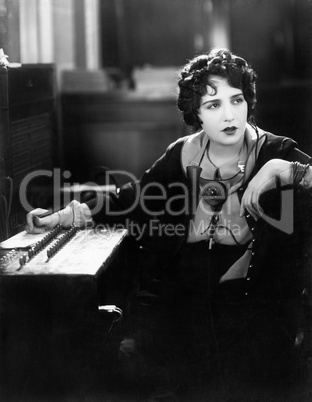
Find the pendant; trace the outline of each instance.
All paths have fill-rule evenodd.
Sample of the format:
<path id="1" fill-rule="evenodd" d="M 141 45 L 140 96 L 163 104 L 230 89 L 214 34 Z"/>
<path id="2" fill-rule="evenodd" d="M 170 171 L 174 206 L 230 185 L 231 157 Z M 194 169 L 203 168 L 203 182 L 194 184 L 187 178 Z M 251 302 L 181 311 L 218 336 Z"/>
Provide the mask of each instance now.
<path id="1" fill-rule="evenodd" d="M 227 195 L 227 189 L 225 185 L 221 182 L 217 181 L 210 181 L 203 186 L 202 191 L 201 197 L 205 203 L 213 207 L 216 207 L 220 205 L 222 206 L 225 201 L 226 201 Z"/>
<path id="2" fill-rule="evenodd" d="M 220 213 L 221 207 L 220 209 L 218 205 L 214 210 L 215 211 L 208 226 L 201 234 L 204 235 L 202 234 L 208 233 L 209 239 L 209 249 L 211 249 L 213 244 L 213 239 L 216 229 L 217 228 L 220 216 L 219 211 Z"/>

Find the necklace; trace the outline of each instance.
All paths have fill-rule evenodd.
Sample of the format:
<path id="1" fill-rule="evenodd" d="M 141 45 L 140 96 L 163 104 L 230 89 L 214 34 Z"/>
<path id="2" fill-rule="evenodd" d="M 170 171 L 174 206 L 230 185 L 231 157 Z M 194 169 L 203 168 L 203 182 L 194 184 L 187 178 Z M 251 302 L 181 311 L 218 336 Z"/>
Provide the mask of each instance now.
<path id="1" fill-rule="evenodd" d="M 244 142 L 238 154 L 233 158 L 219 166 L 216 166 L 212 161 L 209 155 L 209 145 L 207 148 L 207 159 L 210 165 L 206 165 L 208 176 L 213 177 L 213 179 L 207 179 L 199 176 L 199 181 L 201 188 L 201 197 L 204 203 L 210 206 L 211 210 L 213 213 L 209 225 L 201 234 L 207 233 L 209 241 L 209 247 L 211 250 L 214 240 L 214 236 L 219 223 L 220 215 L 223 205 L 226 201 L 228 196 L 228 191 L 234 186 L 236 186 L 243 180 L 245 164 L 242 160 L 246 155 L 246 144 Z"/>
<path id="2" fill-rule="evenodd" d="M 216 169 L 220 169 L 223 166 L 229 164 L 235 160 L 239 157 L 242 151 L 243 145 L 242 146 L 237 155 L 236 155 L 231 159 L 225 162 L 218 166 L 211 160 L 209 153 L 209 145 L 207 148 L 207 157 L 209 161 Z"/>
<path id="3" fill-rule="evenodd" d="M 206 158 L 202 157 L 200 161 L 200 165 L 201 164 L 206 161 L 203 168 L 206 177 L 200 177 L 205 181 L 209 180 L 222 181 L 227 182 L 227 186 L 230 187 L 242 178 L 240 175 L 244 173 L 245 165 L 245 161 L 247 157 L 247 146 L 244 141 L 237 155 L 234 156 L 234 157 L 218 166 L 212 161 L 209 152 L 209 143 L 206 151 Z"/>

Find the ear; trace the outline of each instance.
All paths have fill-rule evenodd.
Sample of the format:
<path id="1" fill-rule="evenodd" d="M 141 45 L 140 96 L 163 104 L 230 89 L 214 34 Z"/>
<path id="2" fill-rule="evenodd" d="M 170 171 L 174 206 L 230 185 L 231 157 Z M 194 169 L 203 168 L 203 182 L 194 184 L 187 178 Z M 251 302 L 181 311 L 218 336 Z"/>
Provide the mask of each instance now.
<path id="1" fill-rule="evenodd" d="M 203 123 L 198 114 L 197 113 L 197 118 L 198 124 L 202 127 L 200 128 L 204 128 L 202 126 Z"/>

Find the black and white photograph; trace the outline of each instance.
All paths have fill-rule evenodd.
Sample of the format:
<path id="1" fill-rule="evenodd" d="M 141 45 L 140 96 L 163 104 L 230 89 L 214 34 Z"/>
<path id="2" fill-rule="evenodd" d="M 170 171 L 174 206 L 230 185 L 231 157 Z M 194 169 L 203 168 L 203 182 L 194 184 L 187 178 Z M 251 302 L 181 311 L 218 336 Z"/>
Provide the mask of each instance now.
<path id="1" fill-rule="evenodd" d="M 312 402 L 312 0 L 0 0 L 0 402 Z"/>

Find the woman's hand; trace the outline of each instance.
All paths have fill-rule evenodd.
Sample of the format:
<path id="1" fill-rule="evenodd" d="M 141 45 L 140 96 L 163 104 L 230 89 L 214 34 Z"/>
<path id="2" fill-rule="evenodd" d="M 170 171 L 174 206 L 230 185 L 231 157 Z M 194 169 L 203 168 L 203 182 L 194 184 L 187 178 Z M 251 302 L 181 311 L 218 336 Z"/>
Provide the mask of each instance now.
<path id="1" fill-rule="evenodd" d="M 253 178 L 248 185 L 241 202 L 240 216 L 244 215 L 246 211 L 256 220 L 262 215 L 263 215 L 263 211 L 259 204 L 259 198 L 262 193 L 268 190 L 276 187 L 276 178 L 279 177 L 283 182 L 290 183 L 290 162 L 279 159 L 272 159 L 265 164 Z"/>
<path id="2" fill-rule="evenodd" d="M 25 230 L 29 233 L 31 233 L 36 234 L 45 232 L 45 230 L 54 228 L 59 222 L 60 219 L 58 213 L 54 213 L 43 218 L 42 218 L 37 217 L 39 216 L 47 212 L 48 212 L 48 210 L 39 208 L 37 208 L 28 213 L 26 217 L 26 222 L 27 222 Z"/>

